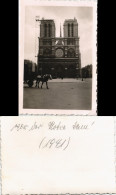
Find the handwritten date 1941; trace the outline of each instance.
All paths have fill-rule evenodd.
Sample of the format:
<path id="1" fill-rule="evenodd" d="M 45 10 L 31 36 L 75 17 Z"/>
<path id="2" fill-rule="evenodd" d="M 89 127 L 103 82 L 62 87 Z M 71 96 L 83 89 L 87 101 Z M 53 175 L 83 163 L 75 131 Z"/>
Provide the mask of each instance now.
<path id="1" fill-rule="evenodd" d="M 56 138 L 50 139 L 48 140 L 45 136 L 41 141 L 39 145 L 39 149 L 43 149 L 47 148 L 51 149 L 49 148 L 61 148 L 62 150 L 66 150 L 66 149 L 69 145 L 70 141 L 70 137 L 67 139 L 54 139 Z"/>

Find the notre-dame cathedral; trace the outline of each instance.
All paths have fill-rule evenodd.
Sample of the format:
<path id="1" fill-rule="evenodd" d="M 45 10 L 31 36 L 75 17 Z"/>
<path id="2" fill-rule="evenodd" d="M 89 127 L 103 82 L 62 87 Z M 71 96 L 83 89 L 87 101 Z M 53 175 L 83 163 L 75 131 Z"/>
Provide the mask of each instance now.
<path id="1" fill-rule="evenodd" d="M 53 78 L 63 77 L 72 78 L 79 76 L 80 76 L 81 62 L 81 56 L 79 48 L 79 47 L 78 24 L 76 18 L 72 19 L 64 20 L 63 29 L 64 36 L 62 38 L 61 30 L 61 26 L 60 28 L 59 37 L 56 37 L 55 32 L 56 30 L 54 20 L 48 20 L 42 19 L 40 25 L 39 49 L 38 56 L 38 72 L 41 74 L 51 74 Z"/>

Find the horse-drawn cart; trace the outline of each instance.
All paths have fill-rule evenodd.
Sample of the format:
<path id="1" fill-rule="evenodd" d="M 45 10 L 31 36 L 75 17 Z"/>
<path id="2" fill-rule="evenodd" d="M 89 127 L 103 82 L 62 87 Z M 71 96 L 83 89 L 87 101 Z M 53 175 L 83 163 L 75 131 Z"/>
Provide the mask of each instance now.
<path id="1" fill-rule="evenodd" d="M 52 77 L 50 74 L 46 74 L 42 76 L 40 75 L 36 75 L 38 76 L 31 77 L 24 81 L 25 84 L 28 84 L 29 87 L 32 87 L 34 84 L 34 80 L 36 83 L 35 87 L 39 88 L 39 84 L 41 81 L 41 89 L 43 85 L 43 83 L 46 83 L 46 87 L 48 90 L 48 83 L 47 83 L 50 78 L 51 81 Z"/>

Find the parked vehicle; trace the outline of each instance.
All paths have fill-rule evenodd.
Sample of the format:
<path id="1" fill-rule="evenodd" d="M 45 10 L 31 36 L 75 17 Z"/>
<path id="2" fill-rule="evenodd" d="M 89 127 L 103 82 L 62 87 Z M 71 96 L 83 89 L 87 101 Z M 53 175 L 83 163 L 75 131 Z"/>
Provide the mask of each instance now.
<path id="1" fill-rule="evenodd" d="M 37 75 L 37 67 L 35 63 L 29 60 L 24 60 L 24 83 L 27 83 L 29 87 L 32 87 L 33 86 L 33 82 Z"/>

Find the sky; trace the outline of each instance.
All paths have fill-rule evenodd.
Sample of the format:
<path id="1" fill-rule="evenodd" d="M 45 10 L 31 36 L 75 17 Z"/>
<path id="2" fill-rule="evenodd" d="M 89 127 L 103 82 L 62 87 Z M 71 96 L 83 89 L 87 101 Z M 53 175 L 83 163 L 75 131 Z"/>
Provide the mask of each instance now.
<path id="1" fill-rule="evenodd" d="M 24 58 L 30 60 L 31 60 L 37 63 L 37 56 L 36 58 L 38 51 L 38 39 L 40 32 L 40 22 L 36 22 L 35 20 L 38 16 L 39 19 L 45 18 L 43 19 L 54 19 L 56 30 L 56 37 L 60 37 L 60 26 L 61 24 L 62 38 L 63 36 L 63 24 L 66 18 L 67 19 L 72 19 L 76 18 L 78 23 L 78 34 L 80 38 L 80 44 L 79 42 L 80 47 L 81 57 L 81 63 L 82 67 L 83 67 L 89 64 L 92 64 L 92 47 L 93 27 L 93 12 L 92 7 L 71 7 L 65 6 L 67 7 L 62 6 L 58 7 L 59 6 L 27 6 L 25 9 L 25 19 L 24 24 L 25 22 L 24 35 Z"/>

